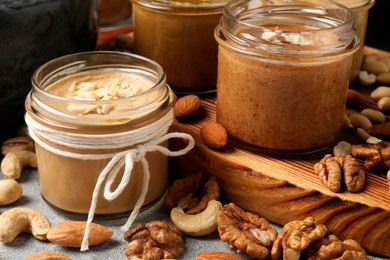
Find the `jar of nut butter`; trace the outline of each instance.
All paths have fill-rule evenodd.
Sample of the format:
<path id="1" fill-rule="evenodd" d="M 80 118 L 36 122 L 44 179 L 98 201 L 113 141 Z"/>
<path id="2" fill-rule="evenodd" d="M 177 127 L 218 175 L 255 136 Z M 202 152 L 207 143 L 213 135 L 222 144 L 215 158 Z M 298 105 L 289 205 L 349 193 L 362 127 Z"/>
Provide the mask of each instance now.
<path id="1" fill-rule="evenodd" d="M 354 15 L 355 20 L 354 25 L 356 31 L 360 39 L 361 43 L 359 48 L 353 56 L 350 81 L 353 82 L 357 79 L 362 66 L 363 60 L 363 53 L 365 42 L 366 33 L 367 25 L 369 15 L 369 11 L 373 6 L 376 0 L 335 0 L 338 2 L 346 6 L 351 9 Z"/>
<path id="2" fill-rule="evenodd" d="M 134 44 L 134 52 L 154 60 L 160 64 L 166 72 L 168 83 L 175 92 L 194 93 L 198 93 L 215 91 L 217 70 L 217 44 L 214 39 L 214 30 L 222 15 L 223 8 L 227 0 L 212 0 L 208 1 L 194 0 L 175 1 L 153 0 L 132 0 L 133 6 Z"/>
<path id="3" fill-rule="evenodd" d="M 342 132 L 347 88 L 351 70 L 352 56 L 359 46 L 359 40 L 353 28 L 354 19 L 350 10 L 342 5 L 331 1 L 279 0 L 236 0 L 227 4 L 222 18 L 214 33 L 219 46 L 217 92 L 217 121 L 225 126 L 231 138 L 248 148 L 270 153 L 282 153 L 293 154 L 313 152 L 333 144 Z"/>
<path id="4" fill-rule="evenodd" d="M 39 185 L 42 196 L 49 204 L 66 211 L 78 213 L 114 214 L 128 212 L 153 203 L 162 195 L 166 188 L 168 173 L 168 156 L 177 156 L 185 153 L 194 146 L 192 136 L 179 133 L 169 133 L 168 129 L 173 121 L 172 109 L 173 93 L 167 84 L 164 71 L 156 62 L 133 54 L 118 52 L 85 52 L 61 57 L 45 63 L 34 72 L 32 79 L 32 89 L 26 99 L 25 106 L 27 112 L 25 118 L 30 134 L 35 141 L 38 163 Z M 179 151 L 171 151 L 166 147 L 170 138 L 183 138 L 188 140 L 188 146 Z"/>

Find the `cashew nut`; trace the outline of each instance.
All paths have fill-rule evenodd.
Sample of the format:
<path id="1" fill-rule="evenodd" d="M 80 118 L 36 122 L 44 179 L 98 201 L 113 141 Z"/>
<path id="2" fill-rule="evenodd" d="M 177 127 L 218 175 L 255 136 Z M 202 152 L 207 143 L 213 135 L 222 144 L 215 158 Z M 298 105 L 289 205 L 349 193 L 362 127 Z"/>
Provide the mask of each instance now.
<path id="1" fill-rule="evenodd" d="M 12 179 L 7 179 L 3 180 L 0 180 L 0 206 L 10 204 L 16 201 L 22 196 L 23 192 L 21 185 L 14 180 Z"/>
<path id="2" fill-rule="evenodd" d="M 369 86 L 373 85 L 376 81 L 377 80 L 377 76 L 374 74 L 370 73 L 370 74 L 366 71 L 360 71 L 358 77 L 360 83 L 365 86 Z"/>
<path id="3" fill-rule="evenodd" d="M 9 243 L 13 241 L 20 233 L 25 232 L 31 233 L 36 238 L 40 240 L 47 240 L 46 235 L 50 228 L 51 224 L 44 214 L 34 209 L 30 208 L 13 208 L 3 213 L 0 217 L 0 242 L 5 243 Z"/>
<path id="4" fill-rule="evenodd" d="M 13 151 L 23 151 L 21 150 L 28 151 L 35 151 L 35 144 L 33 140 L 29 137 L 27 136 L 16 136 L 18 137 L 11 138 L 5 141 L 2 145 L 1 150 L 3 155 L 5 155 L 10 152 Z"/>
<path id="5" fill-rule="evenodd" d="M 388 112 L 390 111 L 390 96 L 386 97 L 384 97 L 379 100 L 377 104 L 378 107 L 381 111 Z"/>
<path id="6" fill-rule="evenodd" d="M 223 207 L 220 201 L 214 200 L 210 200 L 205 210 L 197 214 L 193 215 L 186 215 L 182 208 L 176 207 L 171 210 L 170 216 L 173 223 L 184 233 L 191 236 L 201 236 L 209 234 L 215 231 L 217 227 L 216 219 L 218 211 Z"/>
<path id="7" fill-rule="evenodd" d="M 390 87 L 386 86 L 379 86 L 370 93 L 371 98 L 372 98 L 376 101 L 377 101 L 384 97 L 390 97 Z"/>
<path id="8" fill-rule="evenodd" d="M 4 158 L 1 163 L 1 169 L 4 175 L 11 179 L 18 179 L 20 176 L 22 169 L 27 166 L 35 168 L 37 167 L 37 160 L 36 155 L 34 152 L 28 151 L 10 151 Z"/>

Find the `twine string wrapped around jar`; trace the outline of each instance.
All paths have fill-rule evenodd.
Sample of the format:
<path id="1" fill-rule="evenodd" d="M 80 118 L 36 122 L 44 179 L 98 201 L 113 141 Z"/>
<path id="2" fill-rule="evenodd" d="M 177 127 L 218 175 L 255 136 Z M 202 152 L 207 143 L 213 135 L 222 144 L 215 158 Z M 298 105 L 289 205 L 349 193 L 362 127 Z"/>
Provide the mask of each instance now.
<path id="1" fill-rule="evenodd" d="M 88 250 L 88 240 L 91 224 L 94 217 L 96 206 L 102 183 L 106 180 L 104 188 L 104 198 L 111 201 L 118 197 L 130 181 L 133 170 L 134 162 L 141 162 L 143 169 L 143 176 L 141 193 L 127 221 L 122 228 L 123 232 L 130 227 L 137 216 L 144 202 L 148 187 L 150 176 L 149 165 L 144 155 L 149 152 L 157 151 L 167 156 L 180 156 L 185 154 L 194 147 L 194 140 L 191 135 L 183 133 L 167 133 L 169 128 L 173 121 L 173 112 L 171 111 L 157 121 L 138 129 L 120 133 L 101 135 L 91 135 L 60 132 L 54 129 L 45 126 L 36 121 L 27 114 L 24 116 L 28 127 L 30 136 L 41 146 L 51 152 L 61 156 L 86 160 L 98 160 L 111 158 L 110 162 L 104 168 L 99 175 L 93 193 L 82 244 L 81 251 Z M 60 144 L 70 148 L 100 150 L 109 148 L 111 149 L 127 147 L 135 147 L 115 154 L 110 153 L 102 154 L 82 154 L 65 151 L 55 148 L 42 140 L 45 139 L 54 144 Z M 187 146 L 180 150 L 176 151 L 172 151 L 158 144 L 173 138 L 180 138 L 188 141 Z M 112 192 L 112 185 L 118 174 L 124 166 L 124 172 L 122 178 L 117 188 Z M 160 129 L 160 131 L 155 131 L 155 129 Z"/>

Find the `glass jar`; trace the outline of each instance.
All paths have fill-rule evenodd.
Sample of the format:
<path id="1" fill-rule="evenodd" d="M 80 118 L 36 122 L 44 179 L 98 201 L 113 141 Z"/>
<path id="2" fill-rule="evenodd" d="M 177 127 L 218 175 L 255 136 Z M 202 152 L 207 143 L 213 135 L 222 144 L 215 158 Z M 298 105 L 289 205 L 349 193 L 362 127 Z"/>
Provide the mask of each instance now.
<path id="1" fill-rule="evenodd" d="M 109 31 L 117 29 L 123 27 L 131 25 L 132 6 L 130 0 L 100 0 L 100 6 L 99 10 L 100 18 L 100 31 Z"/>
<path id="2" fill-rule="evenodd" d="M 354 25 L 356 31 L 361 41 L 360 46 L 356 53 L 353 56 L 351 72 L 350 83 L 356 81 L 359 73 L 361 69 L 363 61 L 363 52 L 365 44 L 366 31 L 369 14 L 369 10 L 374 6 L 375 0 L 335 0 L 338 2 L 346 6 L 351 9 L 354 15 L 355 20 Z"/>
<path id="3" fill-rule="evenodd" d="M 133 6 L 134 44 L 134 52 L 154 60 L 160 64 L 166 72 L 168 83 L 175 92 L 202 92 L 215 91 L 217 70 L 217 45 L 213 36 L 214 30 L 221 17 L 226 0 L 197 1 L 199 0 L 174 1 L 152 0 L 132 0 Z"/>
<path id="4" fill-rule="evenodd" d="M 173 93 L 166 83 L 166 77 L 161 67 L 153 61 L 136 55 L 120 52 L 88 52 L 64 56 L 44 64 L 35 71 L 32 78 L 33 87 L 26 99 L 26 121 L 31 135 L 36 142 L 40 191 L 44 199 L 50 204 L 60 209 L 77 213 L 87 213 L 90 208 L 93 194 L 104 171 L 110 170 L 109 165 L 117 167 L 117 176 L 111 174 L 115 174 L 115 168 L 110 172 L 101 184 L 116 188 L 122 185 L 125 170 L 135 167 L 130 172 L 129 181 L 117 198 L 110 200 L 101 192 L 97 198 L 96 214 L 110 214 L 126 212 L 133 209 L 145 185 L 148 186 L 143 205 L 150 204 L 157 200 L 167 187 L 167 156 L 146 145 L 165 135 L 173 119 L 172 112 Z M 96 100 L 92 98 L 83 98 L 83 87 L 91 88 L 96 83 L 114 87 L 125 83 L 135 89 L 142 86 L 142 90 L 118 99 L 103 98 Z M 145 180 L 145 166 L 142 161 L 144 157 L 148 163 L 150 181 Z M 69 97 L 69 91 L 74 90 L 76 86 L 80 86 L 75 97 Z M 163 140 L 159 145 L 162 149 L 167 147 L 167 140 Z M 88 90 L 85 95 L 90 96 Z"/>
<path id="5" fill-rule="evenodd" d="M 34 71 L 43 63 L 60 56 L 77 52 L 94 51 L 96 46 L 98 31 L 98 0 L 85 1 L 75 0 L 0 0 L 0 34 L 4 40 L 0 41 L 0 111 L 3 111 L 0 115 L 0 141 L 4 141 L 8 137 L 14 136 L 18 128 L 24 124 L 23 116 L 25 111 L 24 106 L 24 100 L 31 87 L 31 77 Z M 5 111 L 12 111 L 11 114 Z"/>
<path id="6" fill-rule="evenodd" d="M 215 37 L 219 44 L 217 92 L 217 121 L 225 126 L 230 136 L 249 148 L 271 153 L 306 153 L 316 151 L 334 143 L 337 138 L 342 132 L 347 88 L 353 54 L 359 46 L 359 40 L 353 28 L 353 15 L 349 9 L 339 4 L 330 1 L 278 0 L 239 0 L 230 2 L 226 5 L 223 17 L 215 31 Z"/>

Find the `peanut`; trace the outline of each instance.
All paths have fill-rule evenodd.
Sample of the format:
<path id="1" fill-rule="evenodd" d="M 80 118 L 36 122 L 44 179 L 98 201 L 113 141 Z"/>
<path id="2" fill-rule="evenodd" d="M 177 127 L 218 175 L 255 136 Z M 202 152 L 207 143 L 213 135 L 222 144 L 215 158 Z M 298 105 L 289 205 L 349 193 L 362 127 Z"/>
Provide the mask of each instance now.
<path id="1" fill-rule="evenodd" d="M 5 155 L 10 152 L 13 151 L 35 151 L 35 145 L 33 140 L 27 136 L 19 136 L 6 140 L 2 145 L 1 150 L 3 155 Z"/>
<path id="2" fill-rule="evenodd" d="M 355 113 L 353 113 L 349 115 L 349 119 L 350 119 L 353 126 L 357 128 L 361 128 L 366 130 L 372 127 L 373 125 L 371 121 L 365 116 L 361 114 Z"/>
<path id="3" fill-rule="evenodd" d="M 365 116 L 371 120 L 379 123 L 383 123 L 386 122 L 386 117 L 383 112 L 374 109 L 368 108 L 367 109 L 363 109 L 361 112 L 361 114 Z"/>
<path id="4" fill-rule="evenodd" d="M 0 180 L 0 206 L 7 205 L 12 203 L 18 200 L 23 194 L 23 190 L 20 184 L 15 181 L 16 180 L 10 179 L 3 179 L 5 180 Z"/>
<path id="5" fill-rule="evenodd" d="M 380 99 L 377 104 L 378 107 L 381 111 L 388 112 L 390 111 L 390 97 L 384 97 Z"/>
<path id="6" fill-rule="evenodd" d="M 379 86 L 371 92 L 370 96 L 376 101 L 377 101 L 384 97 L 390 97 L 390 87 L 386 86 Z"/>

